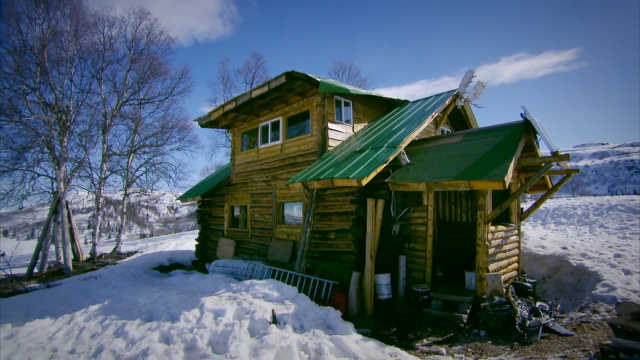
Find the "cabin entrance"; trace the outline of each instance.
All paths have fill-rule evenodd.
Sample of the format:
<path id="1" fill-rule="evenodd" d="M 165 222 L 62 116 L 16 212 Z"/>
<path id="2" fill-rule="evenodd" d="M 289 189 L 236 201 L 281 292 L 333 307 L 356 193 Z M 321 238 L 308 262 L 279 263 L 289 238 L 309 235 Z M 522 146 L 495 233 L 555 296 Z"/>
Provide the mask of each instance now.
<path id="1" fill-rule="evenodd" d="M 476 193 L 471 191 L 436 191 L 434 201 L 434 246 L 432 276 L 432 289 L 439 291 L 447 291 L 456 292 L 465 288 L 465 272 L 475 272 L 476 252 Z"/>

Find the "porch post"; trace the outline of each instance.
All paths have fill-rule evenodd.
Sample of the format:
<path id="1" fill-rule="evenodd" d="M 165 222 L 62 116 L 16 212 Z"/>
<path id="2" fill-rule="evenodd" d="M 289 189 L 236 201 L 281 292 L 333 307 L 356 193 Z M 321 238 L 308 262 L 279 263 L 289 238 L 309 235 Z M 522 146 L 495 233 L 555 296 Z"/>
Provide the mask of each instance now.
<path id="1" fill-rule="evenodd" d="M 487 249 L 488 231 L 487 217 L 491 209 L 491 191 L 481 190 L 483 191 L 477 191 L 477 218 L 476 241 L 476 294 L 483 297 L 486 293 L 486 277 L 487 267 L 488 247 Z"/>
<path id="2" fill-rule="evenodd" d="M 426 202 L 427 220 L 426 226 L 426 230 L 425 273 L 425 282 L 430 290 L 432 283 L 433 255 L 433 248 L 434 226 L 434 202 L 435 198 L 433 189 L 427 187 L 427 191 L 425 192 L 423 197 Z"/>

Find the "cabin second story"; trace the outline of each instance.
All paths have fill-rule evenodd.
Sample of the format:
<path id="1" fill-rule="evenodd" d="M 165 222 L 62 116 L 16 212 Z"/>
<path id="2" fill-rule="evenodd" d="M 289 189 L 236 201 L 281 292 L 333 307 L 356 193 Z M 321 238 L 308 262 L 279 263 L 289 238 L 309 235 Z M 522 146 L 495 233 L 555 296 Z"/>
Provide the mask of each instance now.
<path id="1" fill-rule="evenodd" d="M 224 129 L 231 133 L 231 183 L 238 183 L 265 180 L 281 185 L 294 175 L 308 166 L 324 154 L 367 126 L 371 122 L 408 103 L 404 100 L 381 96 L 375 93 L 346 85 L 332 80 L 289 70 L 221 105 L 197 120 L 201 127 Z M 418 134 L 417 138 L 446 134 L 477 126 L 471 110 L 466 106 L 454 108 L 438 121 L 432 122 Z"/>

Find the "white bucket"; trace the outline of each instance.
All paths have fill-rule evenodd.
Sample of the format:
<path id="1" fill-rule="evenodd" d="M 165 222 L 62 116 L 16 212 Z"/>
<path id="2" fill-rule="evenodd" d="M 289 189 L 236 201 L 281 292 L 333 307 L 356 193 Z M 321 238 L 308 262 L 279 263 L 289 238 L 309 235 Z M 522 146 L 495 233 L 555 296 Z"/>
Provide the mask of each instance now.
<path id="1" fill-rule="evenodd" d="M 476 272 L 467 272 L 466 270 L 465 275 L 465 288 L 469 290 L 476 290 Z"/>
<path id="2" fill-rule="evenodd" d="M 391 278 L 391 274 L 387 273 L 382 274 L 375 274 L 375 284 L 376 294 L 378 299 L 383 300 L 392 298 Z"/>

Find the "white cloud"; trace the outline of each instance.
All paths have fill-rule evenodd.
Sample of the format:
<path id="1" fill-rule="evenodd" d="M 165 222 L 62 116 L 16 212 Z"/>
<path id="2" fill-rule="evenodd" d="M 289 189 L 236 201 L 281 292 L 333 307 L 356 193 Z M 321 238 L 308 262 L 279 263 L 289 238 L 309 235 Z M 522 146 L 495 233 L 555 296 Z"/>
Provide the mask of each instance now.
<path id="1" fill-rule="evenodd" d="M 187 45 L 195 41 L 204 41 L 213 40 L 228 35 L 232 32 L 235 25 L 239 20 L 238 12 L 233 0 L 185 0 L 181 1 L 171 0 L 88 0 L 89 5 L 98 9 L 122 12 L 134 7 L 143 7 L 149 10 L 153 16 L 157 18 L 164 28 L 182 44 Z"/>
<path id="2" fill-rule="evenodd" d="M 489 86 L 495 86 L 512 83 L 524 80 L 534 79 L 554 73 L 571 71 L 586 65 L 579 60 L 581 49 L 575 48 L 566 50 L 554 51 L 546 51 L 537 55 L 533 55 L 526 53 L 520 53 L 505 57 L 494 63 L 480 65 L 476 67 L 477 79 L 483 81 Z M 409 99 L 411 100 L 420 98 L 440 92 L 456 88 L 464 72 L 462 71 L 455 75 L 449 75 L 433 79 L 426 79 L 407 84 L 396 86 L 376 89 L 376 92 L 386 96 Z"/>

